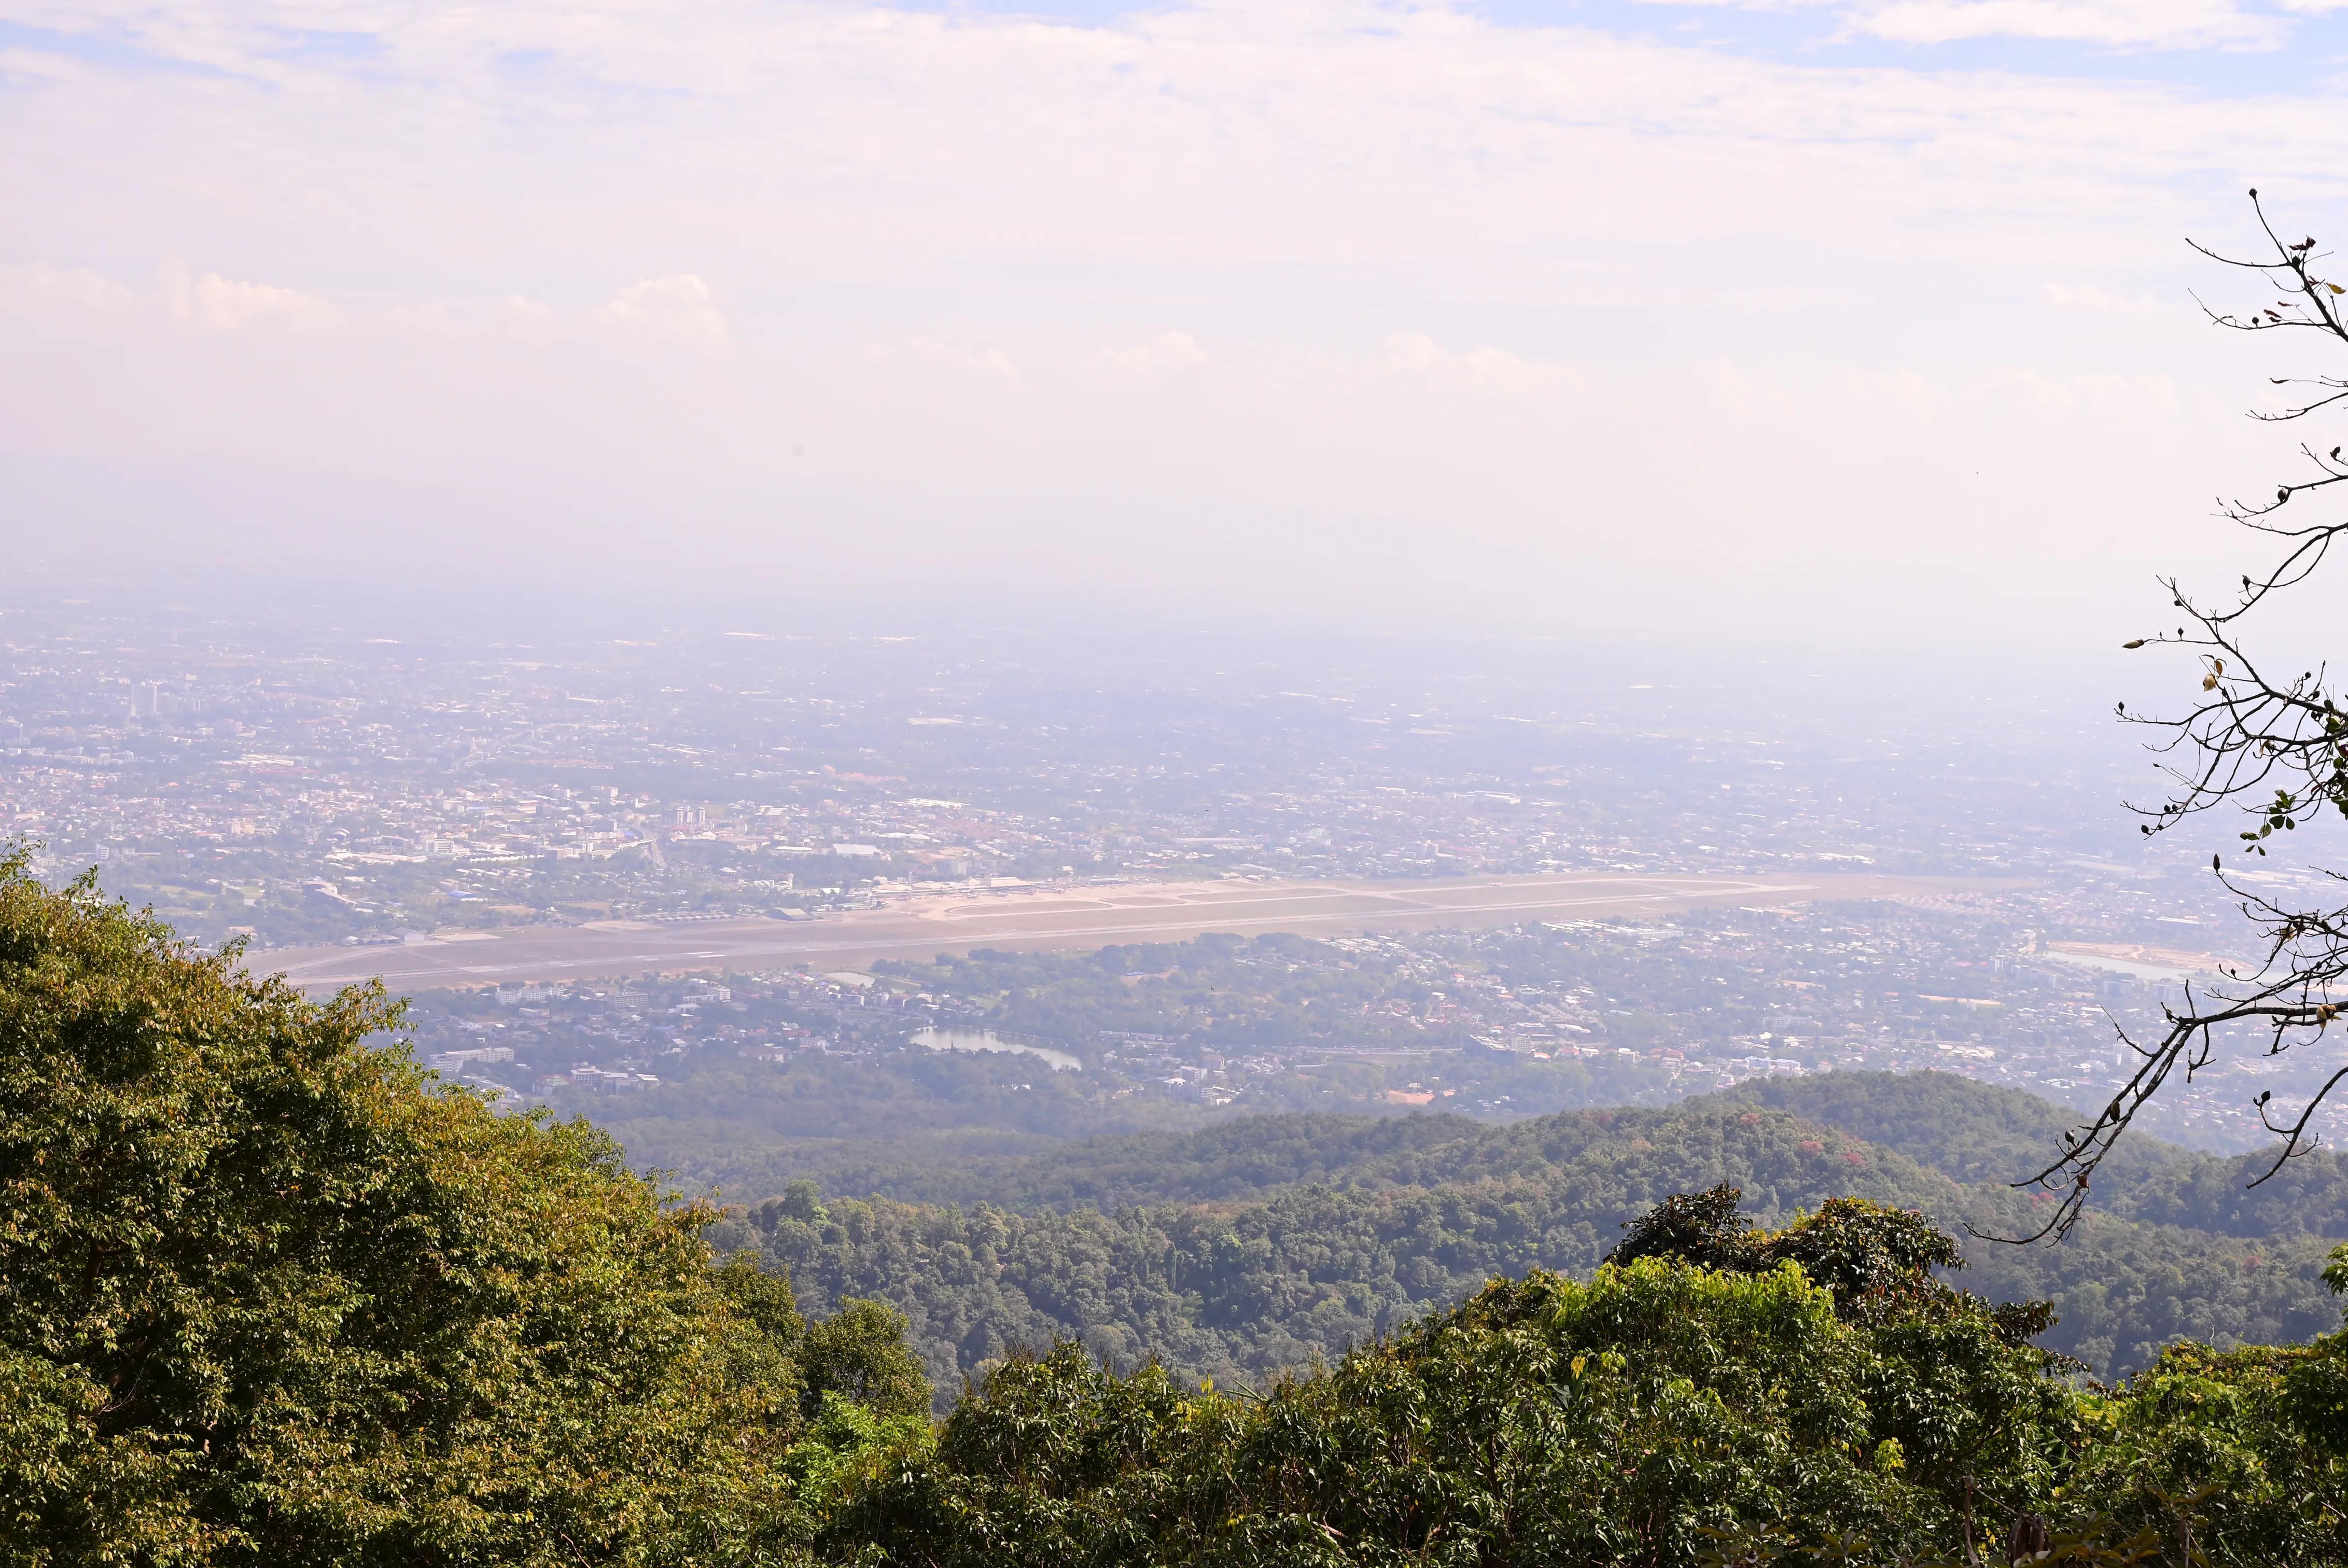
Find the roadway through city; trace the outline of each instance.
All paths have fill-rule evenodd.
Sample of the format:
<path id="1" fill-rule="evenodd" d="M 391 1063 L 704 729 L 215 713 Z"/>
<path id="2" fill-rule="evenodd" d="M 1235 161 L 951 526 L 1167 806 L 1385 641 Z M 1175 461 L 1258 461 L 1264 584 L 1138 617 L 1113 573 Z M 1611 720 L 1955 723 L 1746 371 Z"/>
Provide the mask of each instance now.
<path id="1" fill-rule="evenodd" d="M 1402 882 L 1218 881 L 932 894 L 802 922 L 754 917 L 682 921 L 609 921 L 566 928 L 528 927 L 499 932 L 451 931 L 397 945 L 290 948 L 252 953 L 247 966 L 257 975 L 281 974 L 305 990 L 329 989 L 377 977 L 396 992 L 644 974 L 856 965 L 884 957 L 922 957 L 983 947 L 1032 950 L 1187 940 L 1205 933 L 1288 933 L 1313 936 L 1632 916 L 1644 919 L 1707 906 L 1772 908 L 1819 901 L 1939 895 L 1976 884 L 1956 879 L 1834 874 L 1776 877 L 1581 873 Z"/>

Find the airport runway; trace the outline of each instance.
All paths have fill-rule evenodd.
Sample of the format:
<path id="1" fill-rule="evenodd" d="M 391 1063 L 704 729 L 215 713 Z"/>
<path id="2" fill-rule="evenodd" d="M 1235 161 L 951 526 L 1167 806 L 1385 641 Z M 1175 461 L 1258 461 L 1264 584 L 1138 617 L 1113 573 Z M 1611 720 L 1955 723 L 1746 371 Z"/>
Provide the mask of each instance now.
<path id="1" fill-rule="evenodd" d="M 1580 873 L 1407 882 L 1176 882 L 932 895 L 798 923 L 756 917 L 681 923 L 615 920 L 567 928 L 530 927 L 498 933 L 449 933 L 396 946 L 289 948 L 254 952 L 247 963 L 254 974 L 283 974 L 305 990 L 329 989 L 379 975 L 395 992 L 658 973 L 853 965 L 883 957 L 924 957 L 980 947 L 1090 949 L 1113 944 L 1187 940 L 1202 933 L 1339 934 L 1614 917 L 1648 918 L 1707 906 L 1773 907 L 1818 901 L 1928 894 L 1971 885 L 1953 879 L 1851 875 L 1766 877 Z"/>

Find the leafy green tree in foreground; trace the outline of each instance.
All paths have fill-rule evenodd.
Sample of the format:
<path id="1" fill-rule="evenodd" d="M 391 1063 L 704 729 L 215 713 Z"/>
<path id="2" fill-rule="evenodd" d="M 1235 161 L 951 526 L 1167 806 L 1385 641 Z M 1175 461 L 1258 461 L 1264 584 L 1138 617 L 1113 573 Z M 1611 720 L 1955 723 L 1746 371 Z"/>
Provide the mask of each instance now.
<path id="1" fill-rule="evenodd" d="M 229 956 L 190 953 L 161 925 L 98 898 L 88 880 L 53 892 L 0 857 L 0 1563 L 756 1563 L 790 1555 L 866 1454 L 927 1441 L 927 1390 L 883 1312 L 865 1305 L 808 1329 L 783 1284 L 743 1263 L 713 1269 L 699 1209 L 670 1207 L 592 1127 L 497 1115 L 475 1095 L 439 1088 L 404 1051 L 364 1043 L 399 1021 L 378 986 L 313 1005 L 281 982 L 243 979 Z"/>
<path id="2" fill-rule="evenodd" d="M 2340 1346 L 2178 1356 L 2144 1387 L 2111 1394 L 2079 1387 L 2026 1338 L 2045 1322 L 2042 1309 L 1993 1307 L 1934 1278 L 1955 1256 L 1952 1242 L 1911 1213 L 1846 1200 L 1774 1234 L 1747 1230 L 1727 1189 L 1663 1204 L 1588 1284 L 1546 1272 L 1493 1284 L 1467 1303 L 1258 1397 L 1185 1389 L 1155 1363 L 1117 1377 L 1069 1343 L 1004 1364 L 947 1418 L 934 1458 L 880 1473 L 832 1521 L 824 1543 L 842 1554 L 877 1545 L 900 1564 L 1654 1564 L 1766 1560 L 1903 1563 L 2004 1561 L 2005 1543 L 2044 1538 L 2081 1561 L 2125 1562 L 2178 1548 L 2180 1561 L 2324 1564 L 2348 1561 L 2341 1532 Z M 2181 1483 L 2221 1460 L 2235 1491 L 2214 1515 Z"/>

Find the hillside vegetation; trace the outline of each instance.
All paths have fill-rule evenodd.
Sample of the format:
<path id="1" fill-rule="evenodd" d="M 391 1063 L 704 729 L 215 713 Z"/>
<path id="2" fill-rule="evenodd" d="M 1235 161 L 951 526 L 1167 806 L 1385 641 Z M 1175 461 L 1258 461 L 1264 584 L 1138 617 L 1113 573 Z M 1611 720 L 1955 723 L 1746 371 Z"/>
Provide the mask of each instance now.
<path id="1" fill-rule="evenodd" d="M 2026 1340 L 2044 1306 L 2002 1311 L 1932 1278 L 1954 1245 L 1914 1214 L 1845 1199 L 1775 1234 L 1748 1230 L 1725 1189 L 1661 1205 L 1587 1284 L 1546 1272 L 1488 1284 L 1465 1303 L 1254 1398 L 1189 1387 L 1154 1364 L 1119 1377 L 1069 1343 L 1004 1363 L 953 1410 L 930 1460 L 877 1479 L 838 1519 L 835 1540 L 875 1542 L 889 1563 L 1006 1568 L 1077 1563 L 1908 1564 L 2028 1559 L 2034 1549 L 2073 1563 L 2206 1563 L 2318 1565 L 2342 1562 L 2343 1365 L 2337 1336 L 2310 1350 L 2177 1351 L 2117 1397 L 2077 1391 Z"/>
<path id="2" fill-rule="evenodd" d="M 2180 1345 L 2118 1389 L 2084 1387 L 2040 1345 L 2044 1303 L 2003 1305 L 1945 1281 L 1958 1246 L 1913 1200 L 1962 1202 L 1972 1188 L 1777 1107 L 1719 1103 L 1665 1117 L 1570 1118 L 1460 1138 L 1454 1123 L 1280 1122 L 1217 1131 L 1156 1175 L 1104 1176 L 1103 1192 L 1155 1179 L 1166 1201 L 1117 1212 L 832 1200 L 797 1184 L 750 1216 L 726 1217 L 630 1174 L 614 1142 L 590 1124 L 510 1115 L 418 1069 L 379 990 L 312 1003 L 76 886 L 50 891 L 0 857 L 0 1568 L 1008 1568 L 1148 1564 L 1606 1568 L 1716 1562 L 1924 1568 L 2049 1538 L 2071 1563 L 2342 1565 L 2348 1473 L 2348 1335 L 2230 1349 Z M 2181 1298 L 2297 1333 L 2297 1296 L 2222 1295 L 2160 1227 L 2115 1220 L 2099 1268 L 2154 1269 L 2126 1248 L 2159 1246 Z M 1701 1169 L 1761 1172 L 1750 1216 L 1732 1186 L 1688 1184 L 1615 1225 L 1609 1207 Z M 712 1247 L 739 1232 L 802 1261 L 809 1313 L 785 1271 Z M 977 1377 L 938 1421 L 930 1377 L 969 1358 Z M 1114 1367 L 1054 1327 L 1134 1330 Z M 850 1293 L 852 1279 L 921 1310 L 919 1358 L 890 1306 Z M 1587 1280 L 1533 1264 L 1550 1253 L 1600 1264 Z M 2157 1320 L 2148 1295 L 2106 1304 L 2127 1322 Z M 1231 1367 L 1252 1388 L 1192 1380 L 1205 1365 Z"/>
<path id="3" fill-rule="evenodd" d="M 496 1116 L 478 1096 L 439 1089 L 405 1052 L 365 1044 L 398 1020 L 379 992 L 349 992 L 322 1006 L 176 945 L 167 929 L 99 901 L 87 884 L 53 893 L 0 858 L 0 1564 L 401 1564 L 754 1562 L 804 1545 L 815 1527 L 804 1484 L 905 1429 L 925 1434 L 928 1389 L 885 1309 L 856 1303 L 809 1326 L 782 1281 L 742 1260 L 719 1267 L 701 1236 L 711 1212 L 667 1203 L 593 1127 Z"/>
<path id="4" fill-rule="evenodd" d="M 1036 1155 L 880 1171 L 866 1195 L 755 1206 L 743 1237 L 791 1272 L 808 1305 L 873 1295 L 905 1313 L 914 1343 L 944 1391 L 1015 1346 L 1068 1336 L 1128 1364 L 1156 1355 L 1183 1376 L 1255 1381 L 1323 1360 L 1478 1290 L 1487 1279 L 1540 1269 L 1587 1274 L 1619 1240 L 1622 1222 L 1672 1194 L 1735 1183 L 1763 1223 L 1782 1224 L 1841 1195 L 1917 1210 L 1945 1228 L 2015 1232 L 2032 1205 L 2000 1179 L 2058 1141 L 2065 1112 L 2031 1098 L 1942 1075 L 1835 1075 L 1689 1100 L 1675 1108 L 1573 1112 L 1497 1126 L 1457 1117 L 1286 1116 L 1238 1119 L 1189 1134 L 1148 1133 L 1066 1144 Z M 2332 1326 L 2333 1308 L 2321 1276 L 2325 1252 L 2348 1232 L 2348 1181 L 2329 1152 L 2299 1160 L 2266 1188 L 2243 1190 L 2257 1166 L 2142 1140 L 2095 1216 L 2061 1248 L 1967 1244 L 1967 1283 L 1998 1301 L 2052 1297 L 2061 1318 L 2040 1341 L 2108 1377 L 2149 1365 L 2164 1345 L 2184 1337 L 2221 1344 L 2302 1340 Z"/>
<path id="5" fill-rule="evenodd" d="M 1900 1076 L 1848 1073 L 1810 1078 L 1760 1080 L 1731 1092 L 1738 1100 L 1788 1112 L 1891 1149 L 1962 1182 L 2000 1184 L 2029 1176 L 2045 1166 L 2059 1150 L 2062 1133 L 2078 1123 L 2075 1113 L 2028 1094 L 1936 1072 Z M 2348 1161 L 2326 1148 L 2293 1157 L 2273 1178 L 2251 1185 L 2272 1163 L 2266 1151 L 2220 1157 L 2134 1134 L 2121 1143 L 2098 1179 L 2095 1208 L 2109 1215 L 2250 1238 L 2306 1234 L 2348 1236 Z"/>

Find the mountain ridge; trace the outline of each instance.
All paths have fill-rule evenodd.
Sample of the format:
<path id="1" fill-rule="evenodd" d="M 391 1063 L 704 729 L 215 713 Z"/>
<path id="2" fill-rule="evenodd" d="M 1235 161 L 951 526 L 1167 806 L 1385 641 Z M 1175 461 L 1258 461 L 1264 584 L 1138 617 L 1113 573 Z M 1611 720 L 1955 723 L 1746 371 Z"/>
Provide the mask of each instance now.
<path id="1" fill-rule="evenodd" d="M 1497 1126 L 1456 1117 L 1282 1116 L 1238 1119 L 1198 1131 L 1093 1139 L 1018 1160 L 911 1173 L 883 1190 L 769 1202 L 738 1212 L 733 1238 L 789 1270 L 808 1311 L 870 1295 L 897 1306 L 940 1387 L 956 1386 L 1016 1347 L 1072 1336 L 1126 1364 L 1158 1357 L 1182 1375 L 1252 1383 L 1324 1361 L 1468 1295 L 1488 1279 L 1544 1268 L 1586 1276 L 1619 1239 L 1622 1224 L 1673 1193 L 1735 1184 L 1756 1222 L 1778 1226 L 1844 1196 L 1918 1211 L 1943 1228 L 2017 1234 L 2030 1228 L 2034 1197 L 2001 1182 L 1970 1181 L 1790 1106 L 1895 1132 L 1936 1113 L 1940 1131 L 1923 1151 L 1972 1171 L 2011 1151 L 2061 1109 L 1963 1080 L 1844 1074 L 1806 1092 L 1731 1091 L 1661 1108 L 1576 1111 Z M 1959 1282 L 1998 1302 L 2051 1297 L 2062 1318 L 2040 1341 L 2106 1377 L 2139 1367 L 2180 1336 L 2224 1343 L 2303 1339 L 2337 1325 L 2337 1309 L 2320 1277 L 2328 1240 L 2348 1235 L 2337 1161 L 2328 1154 L 2293 1163 L 2296 1187 L 2232 1212 L 2244 1233 L 2174 1222 L 2218 1204 L 2213 1187 L 2241 1165 L 2147 1140 L 2134 1162 L 2140 1191 L 2092 1214 L 2065 1245 L 2024 1248 L 1971 1240 Z M 2003 1142 L 1967 1140 L 1971 1123 L 2005 1130 Z"/>

